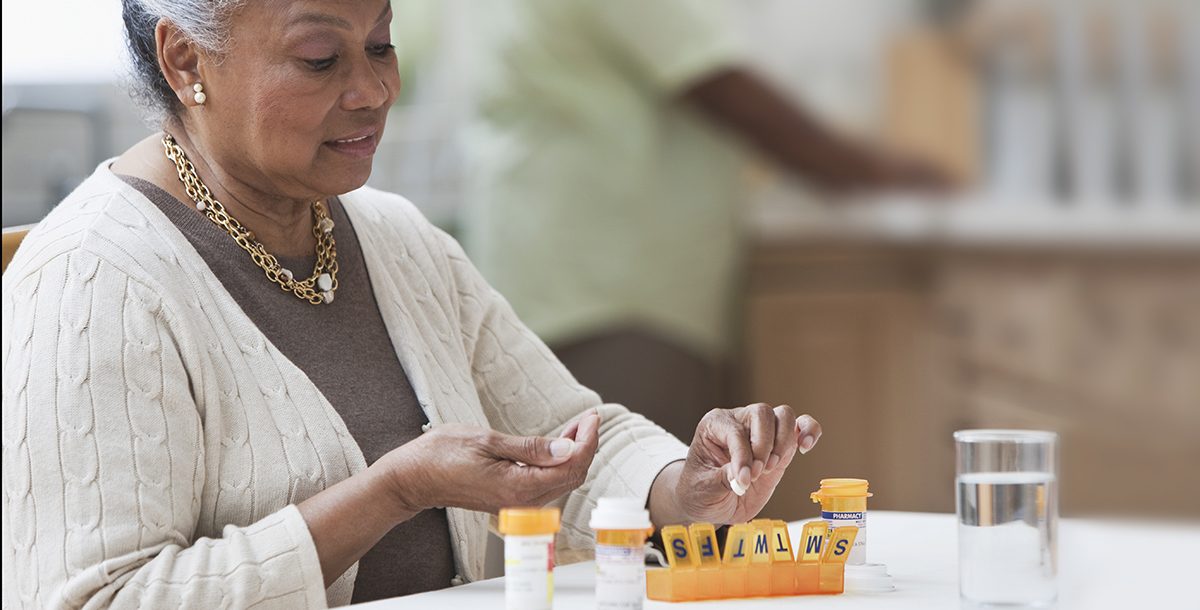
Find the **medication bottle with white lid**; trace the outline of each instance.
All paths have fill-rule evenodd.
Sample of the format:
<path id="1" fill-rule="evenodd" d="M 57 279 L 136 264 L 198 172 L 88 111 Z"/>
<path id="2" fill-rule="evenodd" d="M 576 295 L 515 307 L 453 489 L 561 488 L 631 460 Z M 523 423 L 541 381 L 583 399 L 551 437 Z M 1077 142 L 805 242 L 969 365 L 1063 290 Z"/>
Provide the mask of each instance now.
<path id="1" fill-rule="evenodd" d="M 645 572 L 645 543 L 654 530 L 649 515 L 642 501 L 634 498 L 601 498 L 592 513 L 589 525 L 596 533 L 595 561 L 596 569 L 596 610 L 642 610 L 646 591 Z"/>
<path id="2" fill-rule="evenodd" d="M 550 610 L 553 604 L 554 534 L 560 529 L 560 512 L 558 508 L 507 508 L 501 510 L 499 516 L 499 530 L 504 536 L 506 607 L 510 610 Z"/>

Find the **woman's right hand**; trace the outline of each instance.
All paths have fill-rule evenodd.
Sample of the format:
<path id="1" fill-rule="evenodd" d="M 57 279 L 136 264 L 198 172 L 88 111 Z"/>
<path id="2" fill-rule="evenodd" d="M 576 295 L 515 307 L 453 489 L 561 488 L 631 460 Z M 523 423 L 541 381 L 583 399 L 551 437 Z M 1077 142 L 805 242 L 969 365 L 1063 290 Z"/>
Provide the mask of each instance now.
<path id="1" fill-rule="evenodd" d="M 591 409 L 569 425 L 560 437 L 514 436 L 467 424 L 442 424 L 387 454 L 372 466 L 385 478 L 403 510 L 415 512 L 434 507 L 456 507 L 496 514 L 501 508 L 517 506 L 541 506 L 577 488 L 584 482 L 598 446 L 599 414 Z"/>

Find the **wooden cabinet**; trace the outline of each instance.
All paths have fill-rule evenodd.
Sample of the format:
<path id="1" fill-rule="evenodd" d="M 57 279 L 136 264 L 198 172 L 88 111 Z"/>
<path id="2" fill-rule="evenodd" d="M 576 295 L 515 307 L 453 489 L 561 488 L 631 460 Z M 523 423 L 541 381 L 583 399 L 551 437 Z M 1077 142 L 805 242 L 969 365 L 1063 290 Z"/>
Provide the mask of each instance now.
<path id="1" fill-rule="evenodd" d="M 817 451 L 797 459 L 766 512 L 794 519 L 812 512 L 807 495 L 823 477 L 856 476 L 871 479 L 875 508 L 953 511 L 954 430 L 969 427 L 1015 427 L 1057 430 L 1061 437 L 1062 510 L 1066 515 L 1143 511 L 1200 517 L 1200 286 L 1200 256 L 1160 253 L 1116 256 L 1101 252 L 1022 252 L 875 245 L 832 241 L 760 245 L 752 255 L 747 304 L 744 393 L 757 399 L 790 404 L 821 419 L 825 432 Z"/>
<path id="2" fill-rule="evenodd" d="M 821 420 L 824 431 L 818 450 L 796 459 L 766 512 L 793 519 L 812 512 L 808 497 L 822 477 L 868 477 L 879 499 L 873 506 L 914 510 L 948 510 L 954 501 L 939 484 L 949 472 L 944 466 L 952 461 L 952 447 L 945 444 L 952 427 L 936 411 L 941 407 L 930 397 L 932 367 L 928 265 L 925 254 L 917 250 L 832 245 L 796 247 L 784 246 L 758 248 L 751 265 L 746 332 L 746 394 L 756 399 L 788 404 Z M 932 461 L 909 445 L 936 456 Z"/>
<path id="3" fill-rule="evenodd" d="M 1023 254 L 955 252 L 939 261 L 934 288 L 937 309 L 953 323 L 934 325 L 948 349 L 940 362 L 960 370 L 959 383 L 945 395 L 973 425 L 984 427 L 1029 427 L 1059 431 L 1063 512 L 1069 514 L 1134 512 L 1200 516 L 1200 328 L 1200 256 L 1179 256 L 1165 253 L 1116 256 L 1104 252 Z"/>

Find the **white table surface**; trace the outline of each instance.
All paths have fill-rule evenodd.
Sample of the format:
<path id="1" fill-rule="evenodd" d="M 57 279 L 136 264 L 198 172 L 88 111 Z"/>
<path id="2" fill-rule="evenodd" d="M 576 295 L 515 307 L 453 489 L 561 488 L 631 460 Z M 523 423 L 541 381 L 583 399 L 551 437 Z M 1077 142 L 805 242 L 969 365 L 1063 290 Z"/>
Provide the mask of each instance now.
<path id="1" fill-rule="evenodd" d="M 1063 519 L 1059 531 L 1059 577 L 1060 609 L 1149 608 L 1175 608 L 1200 610 L 1200 524 L 1152 525 Z M 873 511 L 868 514 L 867 562 L 886 564 L 897 590 L 889 593 L 802 596 L 681 603 L 646 601 L 646 610 L 689 607 L 720 608 L 831 608 L 855 609 L 896 608 L 960 608 L 957 579 L 957 541 L 954 515 Z M 458 608 L 464 610 L 504 610 L 504 581 L 499 577 L 440 591 L 357 605 L 362 610 L 402 610 L 424 608 Z M 555 569 L 555 610 L 591 610 L 595 607 L 593 563 L 584 562 Z M 1155 568 L 1138 564 L 1140 558 L 1162 557 Z M 801 522 L 790 524 L 795 539 Z"/>

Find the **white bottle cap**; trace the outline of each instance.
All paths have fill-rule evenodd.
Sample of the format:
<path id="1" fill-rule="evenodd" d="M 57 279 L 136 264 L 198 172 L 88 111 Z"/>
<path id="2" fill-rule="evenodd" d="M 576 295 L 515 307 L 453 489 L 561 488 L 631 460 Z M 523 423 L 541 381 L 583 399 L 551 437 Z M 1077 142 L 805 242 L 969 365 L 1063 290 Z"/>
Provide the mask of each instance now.
<path id="1" fill-rule="evenodd" d="M 643 530 L 652 528 L 648 510 L 644 506 L 643 502 L 635 498 L 605 497 L 599 499 L 597 506 L 592 512 L 589 526 L 594 530 Z"/>

